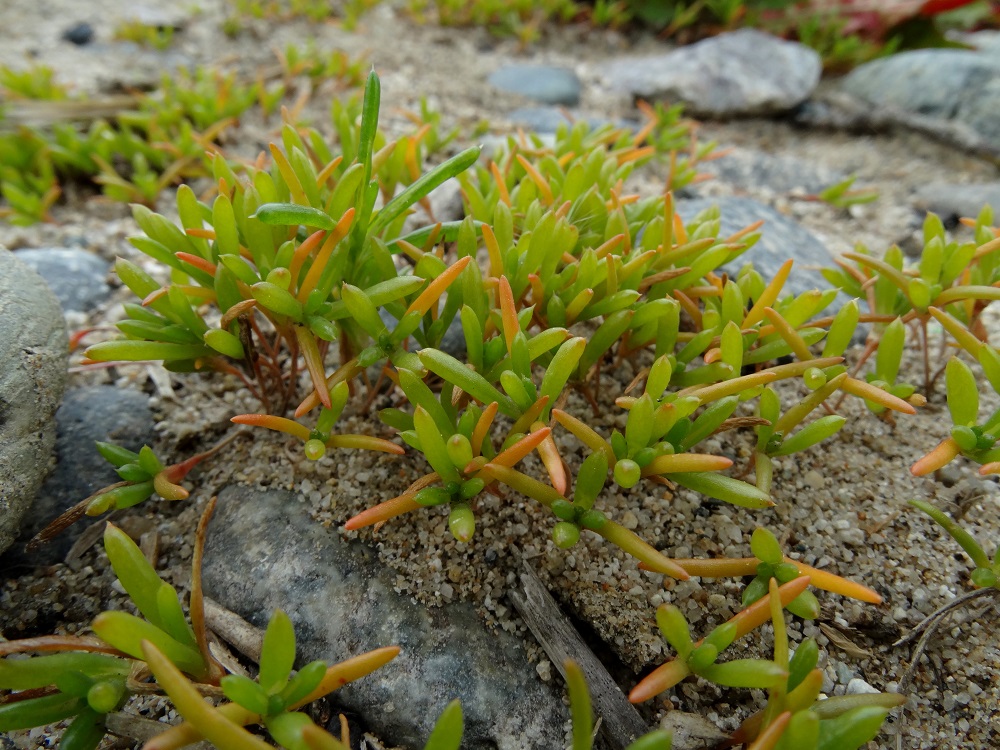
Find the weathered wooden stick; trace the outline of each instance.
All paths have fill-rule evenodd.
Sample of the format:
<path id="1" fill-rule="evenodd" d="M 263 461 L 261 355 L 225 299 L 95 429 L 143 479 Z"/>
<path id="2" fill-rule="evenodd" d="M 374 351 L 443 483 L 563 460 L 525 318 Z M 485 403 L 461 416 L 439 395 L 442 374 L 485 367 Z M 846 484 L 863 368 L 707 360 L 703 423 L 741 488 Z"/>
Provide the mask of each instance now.
<path id="1" fill-rule="evenodd" d="M 263 639 L 263 631 L 250 624 L 238 615 L 224 608 L 210 598 L 204 597 L 204 603 L 206 622 L 209 629 L 255 663 L 259 663 Z"/>
<path id="2" fill-rule="evenodd" d="M 612 750 L 621 750 L 650 729 L 600 661 L 589 648 L 566 617 L 526 560 L 522 560 L 522 571 L 519 575 L 520 588 L 514 587 L 507 594 L 550 659 L 564 676 L 564 663 L 568 658 L 577 662 L 585 675 L 591 695 L 595 715 L 601 719 L 600 733 Z"/>

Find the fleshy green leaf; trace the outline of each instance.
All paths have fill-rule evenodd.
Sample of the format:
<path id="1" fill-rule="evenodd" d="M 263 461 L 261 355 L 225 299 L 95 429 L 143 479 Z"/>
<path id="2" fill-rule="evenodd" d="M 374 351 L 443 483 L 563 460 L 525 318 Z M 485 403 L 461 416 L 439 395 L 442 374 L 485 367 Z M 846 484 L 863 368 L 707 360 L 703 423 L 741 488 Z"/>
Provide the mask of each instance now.
<path id="1" fill-rule="evenodd" d="M 438 719 L 423 750 L 458 750 L 464 729 L 463 717 L 460 703 L 457 699 L 449 703 Z"/>
<path id="2" fill-rule="evenodd" d="M 260 670 L 258 679 L 261 687 L 267 694 L 274 694 L 285 687 L 294 662 L 295 654 L 295 640 L 294 629 L 290 619 L 282 610 L 278 609 L 272 614 L 264 636 L 260 660 Z"/>

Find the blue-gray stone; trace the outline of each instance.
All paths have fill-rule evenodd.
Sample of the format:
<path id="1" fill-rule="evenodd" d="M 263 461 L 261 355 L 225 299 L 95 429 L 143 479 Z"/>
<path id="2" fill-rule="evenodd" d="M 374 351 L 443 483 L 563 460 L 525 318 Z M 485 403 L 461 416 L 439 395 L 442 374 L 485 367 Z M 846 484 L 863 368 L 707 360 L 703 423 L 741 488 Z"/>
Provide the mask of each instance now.
<path id="1" fill-rule="evenodd" d="M 507 116 L 511 123 L 528 131 L 538 133 L 556 133 L 561 126 L 565 125 L 572 127 L 575 122 L 583 120 L 593 129 L 609 124 L 616 124 L 604 117 L 584 115 L 579 113 L 568 113 L 560 107 L 527 107 L 513 110 Z M 617 126 L 626 127 L 634 127 L 634 123 L 620 122 Z"/>
<path id="2" fill-rule="evenodd" d="M 1000 108 L 1000 56 L 967 50 L 943 49 L 909 51 L 873 61 L 859 67 L 843 79 L 841 86 L 847 93 L 876 106 L 891 106 L 909 112 L 964 124 L 995 145 L 1000 148 L 1000 119 L 995 115 Z"/>
<path id="3" fill-rule="evenodd" d="M 219 493 L 219 504 L 209 528 L 203 571 L 205 592 L 222 605 L 262 628 L 276 607 L 286 611 L 294 623 L 300 663 L 315 659 L 335 662 L 381 646 L 398 645 L 402 650 L 397 658 L 374 673 L 335 692 L 338 705 L 361 716 L 363 723 L 389 744 L 422 748 L 438 715 L 453 698 L 461 699 L 466 726 L 462 747 L 468 750 L 515 750 L 562 747 L 566 713 L 555 685 L 540 682 L 518 638 L 504 631 L 490 632 L 469 603 L 457 603 L 430 610 L 393 590 L 396 573 L 380 563 L 374 550 L 359 541 L 345 542 L 336 531 L 313 522 L 292 492 L 229 486 Z"/>
<path id="4" fill-rule="evenodd" d="M 94 254 L 81 249 L 71 248 L 18 249 L 16 256 L 39 274 L 57 297 L 64 312 L 74 311 L 85 312 L 94 308 L 110 295 L 110 288 L 106 282 L 110 264 Z"/>
<path id="5" fill-rule="evenodd" d="M 22 520 L 50 468 L 49 464 L 56 435 L 53 417 L 65 388 L 68 344 L 64 319 L 58 302 L 41 277 L 9 251 L 0 248 L 0 552 L 7 549 L 17 536 Z"/>
<path id="6" fill-rule="evenodd" d="M 98 490 L 120 480 L 113 467 L 98 454 L 94 445 L 97 441 L 112 442 L 134 451 L 154 441 L 154 422 L 147 395 L 134 390 L 117 388 L 108 384 L 74 389 L 67 392 L 55 416 L 56 428 L 56 466 L 41 487 L 22 526 L 18 541 L 0 560 L 0 569 L 51 564 L 61 561 L 88 524 L 83 521 L 75 523 L 50 542 L 29 553 L 24 551 L 24 544 L 60 514 Z"/>
<path id="7" fill-rule="evenodd" d="M 809 290 L 829 288 L 829 284 L 815 267 L 833 267 L 832 256 L 822 241 L 806 228 L 770 207 L 746 198 L 736 197 L 725 197 L 710 199 L 685 199 L 677 201 L 676 210 L 687 223 L 701 212 L 714 206 L 720 208 L 720 236 L 728 236 L 759 220 L 764 220 L 759 241 L 747 251 L 721 269 L 733 275 L 749 260 L 765 279 L 773 278 L 788 259 L 794 259 L 794 266 L 784 289 L 796 295 Z"/>
<path id="8" fill-rule="evenodd" d="M 619 59 L 605 66 L 601 72 L 612 88 L 649 100 L 684 101 L 688 112 L 700 116 L 726 118 L 744 115 L 765 115 L 786 112 L 806 100 L 818 84 L 822 69 L 821 60 L 816 52 L 802 44 L 782 40 L 758 30 L 748 28 L 722 34 L 663 54 Z"/>
<path id="9" fill-rule="evenodd" d="M 575 106 L 579 103 L 581 91 L 581 82 L 573 70 L 552 66 L 516 64 L 502 67 L 489 76 L 488 82 L 497 89 L 521 95 L 527 98 L 547 104 Z"/>

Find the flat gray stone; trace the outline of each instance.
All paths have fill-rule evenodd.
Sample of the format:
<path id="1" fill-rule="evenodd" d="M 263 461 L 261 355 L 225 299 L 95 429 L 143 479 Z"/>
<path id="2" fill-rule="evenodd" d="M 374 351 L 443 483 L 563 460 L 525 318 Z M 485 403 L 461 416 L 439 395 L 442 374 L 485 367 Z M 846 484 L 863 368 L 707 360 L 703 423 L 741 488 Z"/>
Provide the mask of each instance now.
<path id="1" fill-rule="evenodd" d="M 108 297 L 110 290 L 106 280 L 110 264 L 92 253 L 76 248 L 40 248 L 18 250 L 15 255 L 39 274 L 58 298 L 64 312 L 75 311 L 85 312 L 91 310 Z"/>
<path id="2" fill-rule="evenodd" d="M 99 385 L 73 389 L 67 392 L 55 416 L 56 428 L 56 466 L 44 482 L 25 519 L 17 542 L 0 559 L 0 570 L 51 564 L 62 561 L 73 544 L 89 524 L 84 520 L 70 526 L 51 542 L 30 553 L 24 551 L 24 544 L 61 513 L 98 490 L 120 480 L 112 466 L 101 458 L 94 445 L 96 441 L 112 442 L 134 451 L 154 441 L 154 421 L 147 396 L 137 391 L 106 385 Z"/>
<path id="3" fill-rule="evenodd" d="M 382 669 L 337 691 L 332 697 L 345 709 L 358 713 L 367 726 L 390 744 L 422 748 L 438 715 L 451 700 L 460 697 L 465 718 L 464 750 L 515 750 L 563 747 L 563 724 L 567 716 L 558 688 L 540 681 L 518 638 L 505 632 L 489 632 L 470 603 L 458 603 L 430 610 L 393 591 L 395 573 L 379 562 L 375 551 L 362 543 L 344 541 L 337 532 L 312 522 L 292 492 L 229 486 L 219 493 L 219 506 L 209 528 L 203 575 L 207 595 L 262 628 L 275 608 L 285 609 L 295 626 L 300 664 L 317 658 L 335 662 L 378 647 L 398 644 L 403 652 Z"/>
<path id="4" fill-rule="evenodd" d="M 1000 59 L 997 55 L 966 50 L 944 49 L 929 49 L 906 52 L 870 62 L 857 68 L 844 78 L 841 85 L 847 93 L 876 106 L 892 106 L 904 111 L 964 124 L 996 146 L 1000 148 L 1000 119 L 995 115 L 1000 108 Z"/>
<path id="5" fill-rule="evenodd" d="M 554 66 L 517 64 L 502 67 L 490 75 L 488 79 L 489 84 L 500 90 L 520 95 L 545 104 L 575 106 L 579 103 L 581 91 L 581 83 L 574 71 L 568 69 Z"/>
<path id="6" fill-rule="evenodd" d="M 53 417 L 65 388 L 68 353 L 68 343 L 64 319 L 58 302 L 41 277 L 6 249 L 0 249 L 0 551 L 6 550 L 17 536 L 21 521 L 48 471 L 56 433 Z"/>
<path id="7" fill-rule="evenodd" d="M 602 72 L 608 83 L 616 90 L 623 90 L 638 98 L 684 102 L 688 112 L 697 116 L 728 118 L 744 115 L 766 115 L 782 113 L 795 107 L 808 98 L 818 84 L 822 69 L 821 61 L 816 52 L 802 44 L 782 40 L 760 31 L 748 28 L 719 35 L 661 55 L 618 59 L 605 66 Z"/>
<path id="8" fill-rule="evenodd" d="M 920 188 L 914 196 L 914 204 L 919 210 L 935 212 L 945 221 L 949 223 L 963 217 L 976 217 L 984 205 L 988 204 L 996 210 L 1000 212 L 1000 180 L 995 182 L 974 184 L 930 183 Z"/>
<path id="9" fill-rule="evenodd" d="M 699 213 L 716 205 L 720 210 L 720 237 L 728 236 L 761 219 L 766 221 L 760 230 L 761 238 L 753 247 L 721 269 L 735 275 L 747 262 L 751 262 L 766 280 L 772 278 L 789 257 L 795 261 L 792 271 L 785 285 L 785 291 L 797 295 L 808 290 L 829 288 L 829 284 L 814 267 L 828 267 L 833 265 L 832 256 L 822 241 L 806 228 L 768 206 L 746 198 L 736 197 L 684 199 L 677 201 L 676 210 L 687 223 Z"/>

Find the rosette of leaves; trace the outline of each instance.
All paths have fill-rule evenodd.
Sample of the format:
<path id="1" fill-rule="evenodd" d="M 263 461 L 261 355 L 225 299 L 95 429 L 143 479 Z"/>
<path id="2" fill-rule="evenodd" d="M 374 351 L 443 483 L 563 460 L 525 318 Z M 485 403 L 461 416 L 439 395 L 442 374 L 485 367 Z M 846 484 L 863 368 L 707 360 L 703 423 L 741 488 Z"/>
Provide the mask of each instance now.
<path id="1" fill-rule="evenodd" d="M 571 337 L 565 328 L 546 328 L 529 338 L 526 331 L 531 319 L 532 308 L 517 310 L 509 281 L 501 275 L 497 288 L 498 305 L 490 305 L 478 283 L 462 292 L 469 303 L 462 306 L 461 318 L 469 367 L 444 352 L 429 348 L 419 352 L 419 360 L 428 370 L 444 379 L 451 387 L 484 404 L 496 403 L 501 413 L 515 420 L 510 435 L 520 435 L 543 427 L 553 403 L 560 396 L 586 351 L 587 341 L 582 337 Z M 562 493 L 568 485 L 568 478 L 553 441 L 547 437 L 539 447 L 541 457 L 556 488 Z M 539 385 L 535 385 L 534 372 L 537 365 L 545 369 Z"/>
<path id="2" fill-rule="evenodd" d="M 676 355 L 677 361 L 686 364 L 701 355 L 705 365 L 679 370 L 672 380 L 672 384 L 691 387 L 700 383 L 730 380 L 764 385 L 772 379 L 801 376 L 809 390 L 815 390 L 847 370 L 841 363 L 859 322 L 860 314 L 854 300 L 843 306 L 833 317 L 816 318 L 836 299 L 836 290 L 810 290 L 793 297 L 781 293 L 794 264 L 789 259 L 767 284 L 749 264 L 742 269 L 736 281 L 709 277 L 713 287 L 699 292 L 705 306 L 700 310 L 688 303 L 684 308 L 700 328 Z M 883 358 L 887 378 L 871 383 L 850 376 L 837 382 L 840 390 L 866 399 L 873 409 L 890 409 L 912 414 L 916 409 L 904 398 L 911 398 L 913 390 L 907 387 L 897 396 L 893 389 L 901 353 L 888 346 Z M 789 366 L 759 367 L 790 355 L 798 361 Z M 751 366 L 759 369 L 749 379 L 737 379 L 738 373 Z M 823 342 L 822 356 L 817 357 L 811 348 Z M 747 397 L 757 394 L 751 389 L 745 392 Z M 922 399 L 912 397 L 920 405 Z"/>
<path id="3" fill-rule="evenodd" d="M 911 472 L 917 476 L 924 476 L 941 468 L 960 455 L 980 464 L 980 475 L 1000 474 L 1000 447 L 996 446 L 1000 438 L 1000 409 L 996 410 L 980 425 L 979 420 L 980 403 L 979 384 L 971 368 L 959 357 L 951 357 L 946 366 L 946 390 L 948 407 L 952 423 L 951 434 L 911 466 Z M 958 333 L 960 344 L 978 358 L 987 381 L 996 393 L 1000 393 L 1000 352 L 987 343 L 979 341 L 961 329 L 956 321 L 943 313 L 937 313 L 936 317 Z"/>
<path id="4" fill-rule="evenodd" d="M 905 268 L 903 252 L 896 246 L 889 248 L 882 259 L 874 258 L 864 246 L 836 261 L 841 270 L 824 270 L 824 276 L 832 283 L 853 296 L 865 299 L 876 324 L 876 330 L 870 338 L 865 358 L 881 347 L 880 339 L 885 338 L 895 318 L 900 318 L 900 327 L 915 321 L 920 332 L 920 345 L 928 352 L 928 324 L 935 308 L 952 317 L 963 328 L 982 340 L 986 336 L 981 319 L 982 311 L 993 301 L 1000 299 L 1000 241 L 991 230 L 992 210 L 985 207 L 975 222 L 973 241 L 961 242 L 948 238 L 940 218 L 929 213 L 924 223 L 924 244 L 918 262 Z M 929 393 L 941 371 L 932 374 L 929 356 L 925 356 L 925 390 Z M 883 375 L 899 367 L 888 359 L 882 366 Z M 895 352 L 900 346 L 889 346 Z"/>
<path id="5" fill-rule="evenodd" d="M 256 680 L 242 675 L 231 674 L 221 678 L 219 684 L 226 698 L 252 716 L 256 716 L 280 746 L 292 749 L 309 748 L 308 736 L 321 731 L 306 714 L 292 708 L 303 704 L 320 686 L 327 674 L 328 666 L 321 659 L 311 662 L 292 673 L 296 651 L 294 630 L 291 621 L 283 611 L 277 609 L 272 615 L 264 635 L 259 662 L 259 672 Z M 267 746 L 242 728 L 242 724 L 222 712 L 187 706 L 190 697 L 201 703 L 197 693 L 156 646 L 147 641 L 142 645 L 150 666 L 159 683 L 175 703 L 181 713 L 200 734 L 220 748 Z"/>
<path id="6" fill-rule="evenodd" d="M 650 369 L 644 394 L 630 403 L 624 434 L 617 430 L 613 431 L 610 440 L 606 440 L 580 420 L 561 410 L 554 410 L 555 419 L 589 447 L 604 458 L 605 471 L 610 470 L 616 483 L 626 489 L 633 487 L 644 477 L 667 477 L 683 485 L 717 498 L 746 507 L 767 507 L 774 504 L 768 496 L 747 483 L 715 473 L 732 465 L 732 461 L 724 457 L 688 452 L 690 448 L 713 432 L 730 414 L 738 402 L 738 396 L 731 396 L 711 404 L 694 420 L 688 418 L 703 402 L 696 396 L 681 396 L 664 393 L 671 374 L 670 359 L 660 356 Z"/>
<path id="7" fill-rule="evenodd" d="M 550 429 L 543 426 L 527 434 L 512 431 L 499 454 L 494 448 L 490 434 L 499 406 L 495 400 L 482 409 L 473 403 L 467 404 L 460 414 L 452 400 L 454 385 L 447 383 L 437 398 L 417 375 L 407 370 L 399 370 L 399 385 L 415 408 L 412 414 L 394 408 L 383 410 L 380 416 L 387 423 L 399 430 L 403 441 L 423 454 L 433 471 L 416 481 L 402 494 L 354 516 L 344 526 L 349 530 L 356 530 L 420 508 L 442 505 L 449 505 L 449 530 L 458 541 L 468 542 L 474 534 L 475 522 L 472 504 L 478 495 L 495 483 L 497 478 L 489 468 L 491 464 L 507 467 L 514 466 L 549 437 Z"/>
<path id="8" fill-rule="evenodd" d="M 773 663 L 786 670 L 787 679 L 769 687 L 767 707 L 746 719 L 727 744 L 741 744 L 763 750 L 856 750 L 875 737 L 891 709 L 902 705 L 907 701 L 904 696 L 892 693 L 868 693 L 819 699 L 823 682 L 823 672 L 817 668 L 819 651 L 816 641 L 810 637 L 802 641 L 794 653 L 790 655 L 786 625 L 776 581 L 772 579 L 768 586 L 768 602 L 775 635 Z"/>
<path id="9" fill-rule="evenodd" d="M 0 652 L 0 688 L 28 691 L 20 699 L 0 705 L 0 730 L 7 731 L 45 725 L 75 716 L 59 745 L 70 750 L 93 750 L 105 735 L 105 714 L 120 708 L 134 690 L 129 679 L 135 669 L 135 660 L 143 660 L 141 642 L 155 643 L 175 668 L 202 682 L 217 682 L 224 670 L 209 653 L 203 630 L 193 628 L 186 619 L 175 589 L 160 579 L 137 546 L 125 533 L 110 523 L 105 527 L 104 544 L 113 570 L 142 617 L 119 611 L 105 611 L 96 617 L 91 626 L 98 639 L 56 636 L 3 643 Z M 32 651 L 58 651 L 29 659 L 10 659 L 10 655 Z"/>
<path id="10" fill-rule="evenodd" d="M 674 562 L 691 575 L 701 577 L 736 577 L 755 576 L 743 591 L 742 600 L 743 607 L 753 604 L 765 596 L 772 579 L 784 584 L 803 576 L 808 576 L 813 587 L 873 604 L 881 604 L 882 596 L 866 586 L 825 571 L 817 569 L 785 556 L 774 534 L 765 528 L 756 528 L 751 537 L 751 550 L 754 556 L 747 558 L 717 559 L 678 559 Z M 818 616 L 820 605 L 815 596 L 808 589 L 786 605 L 789 612 L 805 619 L 814 619 Z"/>
<path id="11" fill-rule="evenodd" d="M 131 507 L 149 499 L 154 493 L 166 501 L 186 500 L 190 493 L 180 484 L 196 466 L 219 451 L 232 440 L 234 436 L 221 442 L 212 448 L 183 461 L 167 466 L 149 446 L 143 446 L 138 453 L 109 442 L 96 442 L 97 450 L 105 460 L 112 464 L 122 481 L 103 488 L 78 503 L 55 519 L 30 542 L 30 546 L 46 542 L 83 516 L 98 516 L 111 511 Z"/>
<path id="12" fill-rule="evenodd" d="M 126 683 L 133 663 L 105 646 L 110 653 L 101 653 L 102 643 L 89 643 L 84 639 L 65 638 L 58 644 L 46 639 L 29 639 L 25 641 L 5 641 L 0 646 L 0 689 L 14 691 L 0 707 L 0 732 L 9 732 L 46 725 L 72 718 L 60 741 L 60 747 L 69 750 L 94 750 L 105 735 L 105 715 L 121 707 L 127 696 Z M 10 658 L 11 653 L 22 655 L 27 652 L 59 645 L 58 652 L 26 658 Z M 84 651 L 89 645 L 94 651 Z"/>
<path id="13" fill-rule="evenodd" d="M 628 699 L 634 703 L 643 702 L 674 686 L 693 673 L 716 684 L 732 687 L 771 688 L 787 680 L 788 672 L 786 667 L 773 661 L 758 659 L 739 659 L 716 663 L 722 652 L 736 641 L 771 619 L 770 602 L 765 599 L 748 606 L 728 621 L 718 626 L 706 638 L 693 642 L 687 622 L 679 607 L 665 603 L 656 610 L 656 621 L 662 635 L 678 654 L 675 658 L 656 668 L 633 688 Z M 777 588 L 777 599 L 783 607 L 800 595 L 809 586 L 809 577 L 802 576 Z"/>
<path id="14" fill-rule="evenodd" d="M 209 368 L 238 373 L 269 410 L 281 411 L 294 392 L 299 357 L 308 369 L 318 401 L 330 407 L 329 387 L 356 374 L 348 365 L 362 347 L 358 340 L 369 336 L 352 317 L 342 293 L 362 289 L 371 305 L 390 306 L 417 291 L 419 280 L 399 279 L 386 242 L 397 239 L 408 209 L 440 184 L 468 167 L 479 155 L 476 148 L 466 150 L 422 176 L 375 211 L 375 204 L 380 188 L 373 161 L 381 89 L 374 71 L 368 78 L 356 153 L 349 162 L 333 153 L 314 132 L 307 143 L 289 124 L 282 129 L 282 148 L 272 144 L 272 170 L 249 169 L 240 179 L 222 158 L 212 160 L 219 193 L 211 206 L 198 201 L 191 190 L 182 186 L 177 197 L 181 227 L 138 206 L 134 214 L 146 236 L 132 239 L 139 249 L 172 269 L 174 282 L 163 287 L 126 260 L 116 264 L 121 277 L 145 304 L 127 309 L 130 319 L 119 325 L 128 338 L 94 345 L 86 355 L 96 361 L 160 359 L 175 369 Z M 331 341 L 340 340 L 343 366 L 328 379 L 322 359 Z M 218 325 L 208 325 L 202 307 L 214 307 L 220 316 Z M 249 375 L 229 363 L 234 359 Z"/>

